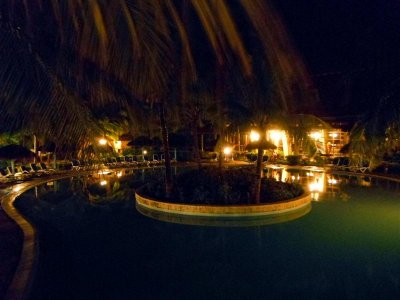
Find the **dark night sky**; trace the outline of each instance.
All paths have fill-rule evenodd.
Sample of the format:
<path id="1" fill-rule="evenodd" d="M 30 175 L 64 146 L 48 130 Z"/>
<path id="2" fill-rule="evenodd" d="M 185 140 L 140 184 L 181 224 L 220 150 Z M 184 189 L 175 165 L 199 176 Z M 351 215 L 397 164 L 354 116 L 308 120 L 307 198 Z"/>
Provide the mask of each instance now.
<path id="1" fill-rule="evenodd" d="M 379 97 L 386 93 L 400 73 L 400 1 L 394 0 L 274 0 L 275 6 L 280 13 L 287 30 L 296 49 L 303 58 L 309 71 L 312 75 L 319 92 L 321 103 L 320 113 L 324 115 L 334 114 L 339 115 L 358 114 L 372 107 L 378 101 Z"/>

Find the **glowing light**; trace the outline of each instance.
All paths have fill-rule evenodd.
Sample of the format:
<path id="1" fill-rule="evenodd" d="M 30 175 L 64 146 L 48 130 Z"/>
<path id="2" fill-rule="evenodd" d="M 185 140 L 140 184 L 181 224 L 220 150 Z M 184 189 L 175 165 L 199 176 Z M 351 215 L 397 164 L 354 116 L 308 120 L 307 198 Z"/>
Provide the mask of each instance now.
<path id="1" fill-rule="evenodd" d="M 101 186 L 105 186 L 107 183 L 107 181 L 105 180 L 101 181 L 100 184 Z"/>
<path id="2" fill-rule="evenodd" d="M 101 170 L 97 173 L 100 175 L 107 175 L 111 173 L 112 172 L 108 169 L 103 169 L 105 170 Z"/>
<path id="3" fill-rule="evenodd" d="M 260 134 L 257 132 L 252 130 L 250 133 L 250 141 L 253 142 L 259 141 L 260 138 Z"/>
<path id="4" fill-rule="evenodd" d="M 319 193 L 318 192 L 314 192 L 312 193 L 311 194 L 311 198 L 315 201 L 319 201 Z"/>
<path id="5" fill-rule="evenodd" d="M 122 171 L 118 172 L 117 173 L 117 177 L 121 177 L 122 175 Z"/>
<path id="6" fill-rule="evenodd" d="M 23 188 L 21 186 L 17 185 L 13 187 L 13 192 L 18 192 Z"/>
<path id="7" fill-rule="evenodd" d="M 107 140 L 103 138 L 99 139 L 99 144 L 102 145 L 106 145 L 107 144 Z"/>
<path id="8" fill-rule="evenodd" d="M 317 181 L 316 181 L 314 182 L 313 182 L 309 184 L 309 188 L 310 192 L 323 192 L 323 184 L 321 182 Z"/>
<path id="9" fill-rule="evenodd" d="M 328 179 L 328 183 L 334 185 L 338 183 L 338 181 L 336 179 L 332 178 L 333 179 Z"/>
<path id="10" fill-rule="evenodd" d="M 310 133 L 310 135 L 313 139 L 318 140 L 322 137 L 322 133 L 317 131 L 315 132 Z"/>
<path id="11" fill-rule="evenodd" d="M 271 139 L 275 141 L 279 141 L 282 137 L 282 133 L 280 131 L 274 130 L 270 130 L 269 132 Z"/>
<path id="12" fill-rule="evenodd" d="M 309 190 L 311 192 L 323 192 L 324 190 L 324 174 L 319 174 L 318 176 L 314 177 L 314 180 L 308 184 Z"/>
<path id="13" fill-rule="evenodd" d="M 121 148 L 121 141 L 114 141 L 114 147 L 116 150 L 120 150 Z"/>
<path id="14" fill-rule="evenodd" d="M 286 134 L 284 130 L 268 130 L 267 132 L 269 141 L 271 141 L 275 146 L 280 147 L 281 144 L 282 148 L 284 156 L 290 155 L 289 154 L 289 148 Z"/>
<path id="15" fill-rule="evenodd" d="M 230 155 L 232 152 L 232 148 L 230 147 L 224 147 L 223 152 L 225 155 Z"/>
<path id="16" fill-rule="evenodd" d="M 329 136 L 333 138 L 337 138 L 338 137 L 338 133 L 334 132 L 333 133 L 329 133 Z"/>

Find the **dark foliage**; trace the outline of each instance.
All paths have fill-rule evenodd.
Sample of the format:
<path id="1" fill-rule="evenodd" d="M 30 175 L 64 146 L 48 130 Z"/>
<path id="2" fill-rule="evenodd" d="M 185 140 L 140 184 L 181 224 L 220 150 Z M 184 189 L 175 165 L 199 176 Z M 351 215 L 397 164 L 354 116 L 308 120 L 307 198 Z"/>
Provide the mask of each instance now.
<path id="1" fill-rule="evenodd" d="M 212 168 L 205 168 L 198 170 L 191 170 L 183 173 L 175 178 L 173 191 L 169 201 L 178 203 L 197 204 L 214 204 L 221 205 L 225 204 L 229 205 L 238 204 L 249 204 L 253 203 L 253 199 L 255 179 L 254 173 L 249 169 L 227 169 L 220 172 L 216 169 Z M 272 178 L 263 178 L 261 188 L 261 203 L 268 203 L 280 201 L 296 197 L 303 193 L 303 189 L 300 185 L 291 183 L 279 182 Z M 165 196 L 164 192 L 165 188 L 162 181 L 154 181 L 146 186 L 142 191 L 145 194 L 158 199 L 165 200 Z"/>
<path id="2" fill-rule="evenodd" d="M 299 165 L 300 163 L 301 157 L 297 155 L 288 155 L 286 158 L 288 164 L 291 165 Z"/>

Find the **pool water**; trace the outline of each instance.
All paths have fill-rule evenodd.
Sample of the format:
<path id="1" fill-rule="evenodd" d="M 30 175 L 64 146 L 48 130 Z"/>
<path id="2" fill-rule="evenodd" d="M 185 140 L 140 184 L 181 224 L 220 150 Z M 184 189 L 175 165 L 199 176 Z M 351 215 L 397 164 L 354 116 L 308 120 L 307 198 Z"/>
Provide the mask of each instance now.
<path id="1" fill-rule="evenodd" d="M 297 180 L 311 190 L 314 199 L 311 210 L 297 218 L 267 225 L 253 223 L 234 226 L 213 226 L 209 223 L 192 225 L 164 221 L 142 215 L 135 207 L 133 191 L 144 180 L 152 176 L 159 176 L 158 170 L 135 172 L 119 178 L 115 174 L 105 178 L 77 178 L 48 183 L 24 194 L 16 201 L 17 208 L 36 225 L 39 231 L 40 255 L 36 279 L 33 286 L 31 299 L 396 299 L 400 299 L 400 184 L 366 177 L 348 177 L 326 174 L 319 171 L 270 170 L 269 175 L 281 180 Z"/>

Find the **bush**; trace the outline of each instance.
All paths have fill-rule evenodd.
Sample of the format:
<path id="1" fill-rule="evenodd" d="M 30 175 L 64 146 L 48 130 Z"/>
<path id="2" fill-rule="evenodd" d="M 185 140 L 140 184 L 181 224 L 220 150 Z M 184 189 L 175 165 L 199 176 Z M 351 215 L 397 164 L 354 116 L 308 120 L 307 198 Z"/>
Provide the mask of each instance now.
<path id="1" fill-rule="evenodd" d="M 286 159 L 288 163 L 288 165 L 299 165 L 301 160 L 301 156 L 297 155 L 288 155 L 287 157 L 286 155 Z"/>
<path id="2" fill-rule="evenodd" d="M 175 178 L 172 194 L 170 198 L 173 202 L 191 204 L 225 204 L 229 205 L 240 204 L 248 204 L 253 203 L 255 185 L 256 179 L 252 169 L 243 168 L 239 169 L 227 169 L 220 172 L 215 168 L 204 168 L 199 170 L 191 170 L 183 173 Z M 280 201 L 296 197 L 302 194 L 303 190 L 301 186 L 297 184 L 287 183 L 277 181 L 271 178 L 263 178 L 261 186 L 261 203 L 267 203 Z M 156 181 L 147 185 L 142 192 L 147 195 L 161 200 L 165 200 L 164 188 L 164 183 L 160 181 Z"/>

